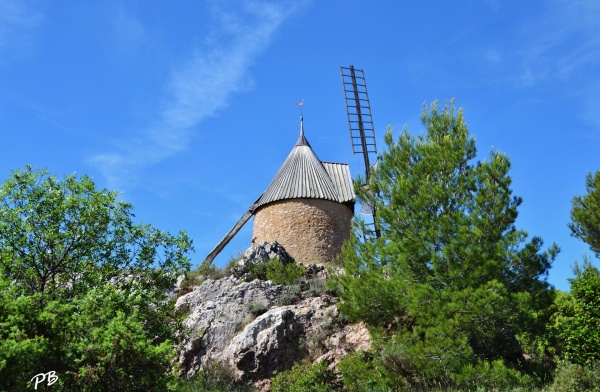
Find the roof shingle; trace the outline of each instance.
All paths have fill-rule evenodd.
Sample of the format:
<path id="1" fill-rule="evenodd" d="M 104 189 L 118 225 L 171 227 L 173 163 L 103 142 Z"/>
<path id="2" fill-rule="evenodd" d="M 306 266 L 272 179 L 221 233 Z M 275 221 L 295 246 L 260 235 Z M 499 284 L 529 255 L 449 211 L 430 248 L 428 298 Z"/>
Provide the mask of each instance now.
<path id="1" fill-rule="evenodd" d="M 304 135 L 301 123 L 301 134 L 294 147 L 275 176 L 271 183 L 256 203 L 254 208 L 279 200 L 298 198 L 312 198 L 329 200 L 342 203 L 354 200 L 355 196 L 353 191 L 352 182 L 348 165 L 335 163 L 322 163 L 315 154 Z"/>

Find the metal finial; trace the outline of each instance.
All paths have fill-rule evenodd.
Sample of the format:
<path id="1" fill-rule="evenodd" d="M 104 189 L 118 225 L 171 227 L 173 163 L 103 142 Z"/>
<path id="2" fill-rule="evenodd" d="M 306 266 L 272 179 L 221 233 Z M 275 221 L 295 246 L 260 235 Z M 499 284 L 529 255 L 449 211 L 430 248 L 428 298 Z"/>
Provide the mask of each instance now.
<path id="1" fill-rule="evenodd" d="M 302 108 L 304 103 L 304 99 L 301 100 L 303 101 L 297 102 L 296 103 L 296 107 L 297 105 L 300 109 L 300 113 L 302 118 L 303 113 L 302 110 Z"/>
<path id="2" fill-rule="evenodd" d="M 300 135 L 303 136 L 304 136 L 303 119 L 303 108 L 304 100 L 303 98 L 301 102 L 296 102 L 296 107 L 297 105 L 300 109 Z"/>

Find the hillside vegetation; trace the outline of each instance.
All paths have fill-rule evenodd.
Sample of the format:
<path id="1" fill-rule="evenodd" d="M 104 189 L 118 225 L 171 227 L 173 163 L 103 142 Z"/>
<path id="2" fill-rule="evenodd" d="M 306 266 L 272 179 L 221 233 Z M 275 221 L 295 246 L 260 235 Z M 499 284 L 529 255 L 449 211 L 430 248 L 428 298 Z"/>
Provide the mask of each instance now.
<path id="1" fill-rule="evenodd" d="M 360 202 L 375 206 L 375 228 L 356 217 L 351 238 L 345 245 L 337 264 L 329 266 L 327 288 L 318 280 L 305 280 L 306 269 L 276 260 L 250 266 L 243 279 L 229 277 L 236 265 L 224 271 L 204 263 L 199 270 L 189 274 L 192 241 L 183 233 L 173 235 L 134 221 L 131 205 L 118 200 L 116 193 L 97 189 L 88 176 L 56 178 L 45 171 L 29 167 L 14 171 L 0 188 L 0 391 L 31 389 L 77 391 L 251 390 L 256 388 L 223 363 L 207 362 L 192 380 L 181 378 L 181 349 L 186 313 L 175 311 L 173 292 L 178 277 L 188 272 L 179 295 L 190 294 L 204 281 L 204 288 L 226 286 L 230 296 L 256 286 L 269 298 L 245 306 L 238 313 L 251 316 L 241 327 L 260 327 L 253 322 L 284 308 L 290 318 L 300 305 L 327 296 L 327 313 L 315 318 L 308 310 L 303 317 L 313 323 L 311 331 L 342 330 L 355 322 L 367 327 L 371 348 L 355 351 L 333 364 L 307 356 L 279 371 L 260 371 L 273 379 L 259 385 L 277 391 L 450 391 L 469 390 L 504 391 L 600 391 L 600 273 L 587 255 L 575 264 L 570 293 L 557 291 L 546 280 L 560 248 L 555 244 L 545 247 L 543 241 L 515 225 L 522 200 L 511 190 L 510 159 L 500 151 L 491 151 L 486 160 L 476 161 L 476 146 L 460 110 L 452 102 L 434 103 L 422 110 L 423 134 L 416 137 L 404 130 L 395 139 L 390 129 L 385 136 L 385 149 L 368 179 L 358 178 L 354 187 Z M 595 257 L 600 257 L 600 171 L 586 176 L 586 194 L 573 197 L 570 228 L 572 235 L 587 243 Z M 206 331 L 195 331 L 200 342 Z M 337 325 L 327 325 L 333 314 Z M 216 318 L 215 307 L 206 308 Z"/>

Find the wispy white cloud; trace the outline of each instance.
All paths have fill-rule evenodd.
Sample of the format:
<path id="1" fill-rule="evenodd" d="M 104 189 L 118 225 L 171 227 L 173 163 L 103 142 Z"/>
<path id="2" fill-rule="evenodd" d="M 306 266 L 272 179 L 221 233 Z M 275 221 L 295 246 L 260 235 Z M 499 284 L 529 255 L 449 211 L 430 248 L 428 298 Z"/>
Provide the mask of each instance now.
<path id="1" fill-rule="evenodd" d="M 539 22 L 528 25 L 524 30 L 525 35 L 524 44 L 520 49 L 521 61 L 521 83 L 527 87 L 554 78 L 566 78 L 583 67 L 600 64 L 600 9 L 600 3 L 596 0 L 556 0 L 547 4 L 547 8 L 541 12 Z"/>
<path id="2" fill-rule="evenodd" d="M 220 2 L 211 2 L 212 15 L 218 27 L 207 36 L 202 44 L 193 49 L 189 58 L 174 67 L 167 86 L 168 95 L 155 123 L 145 129 L 136 137 L 120 141 L 122 146 L 110 152 L 97 154 L 90 158 L 90 162 L 99 168 L 112 187 L 119 188 L 134 181 L 140 170 L 186 149 L 197 131 L 198 124 L 203 120 L 214 115 L 227 106 L 228 102 L 232 95 L 250 88 L 249 70 L 259 55 L 265 51 L 280 26 L 298 8 L 287 2 L 276 2 L 262 1 L 244 2 L 241 9 L 239 3 Z"/>
<path id="3" fill-rule="evenodd" d="M 29 47 L 32 35 L 35 30 L 43 19 L 41 12 L 32 10 L 27 1 L 13 0 L 0 0 L 0 55 L 0 64 L 6 61 L 5 51 L 9 49 L 14 50 L 22 50 Z"/>

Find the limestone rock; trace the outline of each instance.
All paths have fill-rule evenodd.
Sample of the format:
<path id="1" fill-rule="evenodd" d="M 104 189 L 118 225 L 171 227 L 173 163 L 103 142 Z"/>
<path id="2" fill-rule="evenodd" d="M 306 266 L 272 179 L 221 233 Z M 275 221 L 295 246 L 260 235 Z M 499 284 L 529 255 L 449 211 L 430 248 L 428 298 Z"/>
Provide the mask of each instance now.
<path id="1" fill-rule="evenodd" d="M 276 285 L 269 281 L 244 282 L 234 277 L 205 281 L 191 292 L 179 298 L 176 304 L 177 309 L 188 313 L 185 325 L 188 331 L 177 359 L 182 366 L 184 375 L 191 378 L 207 363 L 216 361 L 231 368 L 236 379 L 251 382 L 256 386 L 266 387 L 275 372 L 287 370 L 296 362 L 302 359 L 311 361 L 326 360 L 333 369 L 342 357 L 353 351 L 370 349 L 370 341 L 367 329 L 361 324 L 349 325 L 339 314 L 336 304 L 339 299 L 323 291 L 311 291 L 310 287 L 321 280 L 314 277 L 324 274 L 325 268 L 314 267 L 311 281 L 299 286 L 288 286 Z M 266 312 L 257 316 L 252 314 L 251 307 L 260 303 Z M 299 292 L 301 286 L 306 287 L 304 292 Z"/>
<path id="2" fill-rule="evenodd" d="M 244 278 L 251 268 L 255 267 L 260 264 L 274 259 L 278 259 L 284 264 L 293 263 L 294 259 L 287 253 L 283 246 L 276 241 L 272 242 L 264 242 L 254 245 L 246 250 L 243 258 L 237 262 L 237 263 L 232 269 L 233 275 L 239 278 Z"/>
<path id="3" fill-rule="evenodd" d="M 309 264 L 307 265 L 306 266 L 306 272 L 305 274 L 306 278 L 310 279 L 314 278 L 319 279 L 325 281 L 328 277 L 328 273 L 326 267 L 322 264 Z"/>
<path id="4" fill-rule="evenodd" d="M 285 293 L 285 287 L 266 281 L 242 282 L 233 277 L 216 280 L 206 280 L 191 292 L 179 298 L 175 306 L 177 310 L 189 313 L 184 323 L 188 332 L 178 360 L 183 366 L 184 372 L 189 376 L 194 375 L 206 361 L 210 357 L 222 351 L 242 328 L 250 316 L 249 304 L 262 304 L 267 308 L 273 305 L 278 297 Z"/>
<path id="5" fill-rule="evenodd" d="M 271 309 L 246 326 L 242 332 L 231 340 L 230 344 L 223 352 L 219 359 L 223 363 L 233 368 L 237 379 L 252 381 L 257 385 L 265 385 L 264 380 L 272 377 L 274 373 L 290 369 L 295 362 L 307 357 L 311 362 L 326 360 L 332 369 L 350 352 L 360 350 L 368 350 L 370 346 L 370 338 L 366 327 L 362 324 L 347 325 L 340 319 L 336 304 L 337 298 L 326 295 L 306 299 L 293 305 Z"/>
<path id="6" fill-rule="evenodd" d="M 238 379 L 253 380 L 258 380 L 271 377 L 275 371 L 289 369 L 296 359 L 301 359 L 300 337 L 303 333 L 303 326 L 288 307 L 274 309 L 260 316 L 244 328 L 240 334 L 234 337 L 229 345 L 224 351 L 221 357 L 222 362 L 231 366 L 236 371 Z"/>

